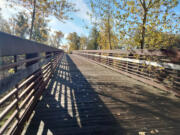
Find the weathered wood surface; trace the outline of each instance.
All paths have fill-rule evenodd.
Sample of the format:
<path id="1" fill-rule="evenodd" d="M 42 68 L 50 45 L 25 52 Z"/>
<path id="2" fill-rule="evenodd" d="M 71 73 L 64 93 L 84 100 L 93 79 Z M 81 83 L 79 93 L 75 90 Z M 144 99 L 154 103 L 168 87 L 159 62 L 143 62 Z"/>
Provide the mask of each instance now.
<path id="1" fill-rule="evenodd" d="M 176 135 L 180 134 L 180 98 L 173 96 L 173 94 L 165 92 L 142 83 L 98 65 L 87 61 L 88 60 L 74 54 L 69 56 L 65 56 L 63 60 L 56 70 L 55 74 L 41 100 L 35 109 L 22 134 L 27 135 L 43 134 L 44 135 L 62 135 L 67 134 L 76 135 L 152 135 Z"/>
<path id="2" fill-rule="evenodd" d="M 11 56 L 25 54 L 37 53 L 48 52 L 59 52 L 64 50 L 57 49 L 43 44 L 28 40 L 15 36 L 2 32 L 0 32 L 0 57 L 5 56 Z"/>

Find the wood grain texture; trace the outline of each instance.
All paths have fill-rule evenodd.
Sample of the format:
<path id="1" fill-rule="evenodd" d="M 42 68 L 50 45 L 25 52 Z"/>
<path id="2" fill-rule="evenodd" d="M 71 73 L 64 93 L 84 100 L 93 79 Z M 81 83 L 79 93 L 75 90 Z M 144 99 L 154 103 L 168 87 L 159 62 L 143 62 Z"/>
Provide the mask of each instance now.
<path id="1" fill-rule="evenodd" d="M 74 55 L 64 57 L 61 63 L 56 70 L 52 79 L 48 86 L 46 93 L 43 95 L 41 100 L 36 107 L 32 115 L 24 129 L 22 135 L 44 134 L 53 135 L 142 135 L 140 134 L 149 135 L 176 135 L 180 134 L 179 124 L 180 126 L 180 99 L 176 97 L 170 92 L 166 92 L 155 88 L 118 73 L 110 70 L 94 63 L 92 63 L 81 57 Z"/>

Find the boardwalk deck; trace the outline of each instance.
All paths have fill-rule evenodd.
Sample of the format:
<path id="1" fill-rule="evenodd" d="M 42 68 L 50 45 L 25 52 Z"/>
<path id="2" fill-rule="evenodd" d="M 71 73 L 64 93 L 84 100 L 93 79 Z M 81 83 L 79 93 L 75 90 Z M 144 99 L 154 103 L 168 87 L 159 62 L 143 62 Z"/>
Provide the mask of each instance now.
<path id="1" fill-rule="evenodd" d="M 25 135 L 36 135 L 34 134 L 43 135 L 62 135 L 67 134 L 76 135 L 149 135 L 153 134 L 162 135 L 180 135 L 180 99 L 176 97 L 172 94 L 152 87 L 127 77 L 103 67 L 88 61 L 86 59 L 79 56 L 72 55 L 63 57 L 63 59 L 56 70 L 53 78 L 49 84 L 47 89 L 35 109 L 31 117 L 27 123 L 22 134 Z"/>

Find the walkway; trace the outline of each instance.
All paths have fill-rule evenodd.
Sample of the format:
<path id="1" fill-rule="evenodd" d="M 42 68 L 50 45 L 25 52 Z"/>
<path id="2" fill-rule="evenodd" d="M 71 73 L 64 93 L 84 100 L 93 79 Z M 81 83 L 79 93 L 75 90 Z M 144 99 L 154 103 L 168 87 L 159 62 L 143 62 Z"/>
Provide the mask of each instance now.
<path id="1" fill-rule="evenodd" d="M 180 98 L 174 97 L 173 94 L 162 91 L 127 77 L 103 67 L 88 61 L 84 58 L 74 55 L 66 55 L 56 70 L 53 78 L 49 84 L 47 89 L 35 109 L 29 121 L 28 121 L 22 134 L 25 135 L 68 135 L 149 135 L 153 134 L 162 135 L 176 135 L 180 134 Z"/>

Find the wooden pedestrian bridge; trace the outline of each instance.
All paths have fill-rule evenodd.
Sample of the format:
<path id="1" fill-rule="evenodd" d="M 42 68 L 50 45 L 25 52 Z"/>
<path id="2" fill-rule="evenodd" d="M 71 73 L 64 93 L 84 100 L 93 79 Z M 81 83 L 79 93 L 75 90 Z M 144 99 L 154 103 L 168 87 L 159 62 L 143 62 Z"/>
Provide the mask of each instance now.
<path id="1" fill-rule="evenodd" d="M 20 135 L 180 135 L 180 51 L 176 49 L 166 50 L 103 50 L 87 50 L 75 51 L 71 54 L 66 54 L 61 50 L 6 34 L 0 32 L 0 112 L 0 135 L 9 135 L 13 134 Z"/>

